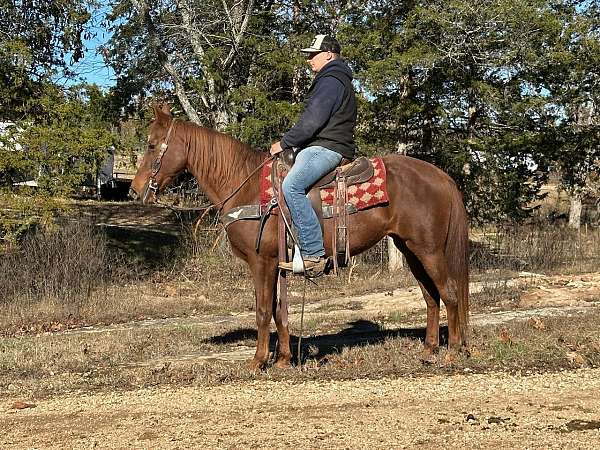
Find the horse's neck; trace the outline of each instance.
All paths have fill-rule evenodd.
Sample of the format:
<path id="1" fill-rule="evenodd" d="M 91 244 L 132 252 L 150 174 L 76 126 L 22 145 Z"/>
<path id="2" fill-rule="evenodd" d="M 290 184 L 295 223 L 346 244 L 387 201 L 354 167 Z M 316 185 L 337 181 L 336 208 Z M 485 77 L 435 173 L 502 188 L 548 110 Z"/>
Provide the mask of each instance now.
<path id="1" fill-rule="evenodd" d="M 212 203 L 217 204 L 224 200 L 242 184 L 262 162 L 261 156 L 234 139 L 214 131 L 198 127 L 194 127 L 191 134 L 188 155 L 187 168 L 197 180 L 199 185 Z M 248 182 L 232 200 L 238 197 L 252 197 L 258 195 L 258 183 L 249 180 Z M 255 174 L 257 181 L 259 174 Z"/>

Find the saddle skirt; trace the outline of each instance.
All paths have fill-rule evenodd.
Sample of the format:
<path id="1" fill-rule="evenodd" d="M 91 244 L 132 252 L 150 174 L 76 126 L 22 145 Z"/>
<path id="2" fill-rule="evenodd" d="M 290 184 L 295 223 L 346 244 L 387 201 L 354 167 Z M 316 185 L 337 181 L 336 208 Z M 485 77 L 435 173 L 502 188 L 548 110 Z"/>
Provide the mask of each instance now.
<path id="1" fill-rule="evenodd" d="M 362 162 L 361 166 L 368 164 L 372 165 L 372 176 L 366 180 L 358 176 L 354 178 L 357 182 L 353 183 L 353 176 L 348 176 L 347 199 L 347 203 L 352 209 L 356 211 L 372 207 L 389 201 L 386 183 L 386 170 L 382 158 L 378 157 L 372 157 Z M 275 194 L 272 181 L 272 169 L 273 161 L 264 165 L 261 173 L 260 202 L 261 206 L 267 205 L 272 199 Z M 334 175 L 328 174 L 323 179 L 317 182 L 317 186 L 320 186 L 320 195 L 322 204 L 324 208 L 333 206 L 335 200 L 333 183 Z M 371 171 L 370 166 L 366 170 Z"/>

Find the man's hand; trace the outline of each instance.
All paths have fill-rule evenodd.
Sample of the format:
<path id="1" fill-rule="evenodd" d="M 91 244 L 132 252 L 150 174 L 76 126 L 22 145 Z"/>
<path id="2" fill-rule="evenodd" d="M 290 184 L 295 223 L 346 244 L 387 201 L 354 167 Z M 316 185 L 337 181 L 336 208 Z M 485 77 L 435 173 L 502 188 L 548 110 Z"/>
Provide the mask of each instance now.
<path id="1" fill-rule="evenodd" d="M 283 151 L 280 141 L 277 141 L 271 145 L 270 153 L 271 155 L 275 155 Z"/>

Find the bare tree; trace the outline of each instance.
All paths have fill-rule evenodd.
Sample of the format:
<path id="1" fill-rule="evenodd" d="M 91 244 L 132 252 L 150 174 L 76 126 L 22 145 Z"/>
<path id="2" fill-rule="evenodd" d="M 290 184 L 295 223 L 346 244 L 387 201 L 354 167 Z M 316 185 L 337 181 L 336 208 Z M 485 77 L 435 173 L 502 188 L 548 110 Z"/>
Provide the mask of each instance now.
<path id="1" fill-rule="evenodd" d="M 229 74 L 238 63 L 239 50 L 245 37 L 254 6 L 254 0 L 183 0 L 151 2 L 147 0 L 131 0 L 139 20 L 145 29 L 148 46 L 148 51 L 153 51 L 168 79 L 172 84 L 176 95 L 189 118 L 195 123 L 208 125 L 222 130 L 230 123 L 230 113 L 228 109 L 227 95 L 230 91 L 233 79 Z"/>

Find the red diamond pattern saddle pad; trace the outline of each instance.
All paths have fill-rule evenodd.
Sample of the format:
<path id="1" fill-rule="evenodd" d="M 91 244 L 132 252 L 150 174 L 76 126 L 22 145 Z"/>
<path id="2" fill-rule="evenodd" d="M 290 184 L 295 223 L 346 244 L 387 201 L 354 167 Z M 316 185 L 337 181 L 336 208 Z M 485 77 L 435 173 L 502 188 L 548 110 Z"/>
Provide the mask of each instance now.
<path id="1" fill-rule="evenodd" d="M 365 209 L 373 206 L 389 202 L 386 184 L 386 170 L 382 158 L 379 157 L 369 158 L 374 167 L 374 176 L 366 182 L 349 186 L 347 187 L 348 202 L 354 205 L 357 210 Z M 265 205 L 270 201 L 274 194 L 271 177 L 271 173 L 273 161 L 263 165 L 261 181 L 261 194 L 260 201 L 261 205 Z M 320 190 L 323 206 L 332 205 L 334 200 L 334 188 L 329 188 Z"/>

